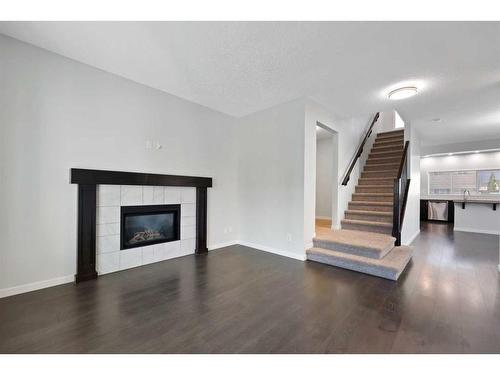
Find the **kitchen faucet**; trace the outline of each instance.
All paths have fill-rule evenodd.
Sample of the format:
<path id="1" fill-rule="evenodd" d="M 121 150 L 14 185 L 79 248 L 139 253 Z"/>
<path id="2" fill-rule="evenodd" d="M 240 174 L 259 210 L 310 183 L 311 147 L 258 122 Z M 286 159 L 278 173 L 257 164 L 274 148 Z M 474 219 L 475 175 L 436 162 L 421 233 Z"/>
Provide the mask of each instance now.
<path id="1" fill-rule="evenodd" d="M 467 199 L 466 194 L 467 192 L 469 199 L 470 197 L 470 191 L 468 189 L 464 189 L 463 194 L 464 203 Z"/>

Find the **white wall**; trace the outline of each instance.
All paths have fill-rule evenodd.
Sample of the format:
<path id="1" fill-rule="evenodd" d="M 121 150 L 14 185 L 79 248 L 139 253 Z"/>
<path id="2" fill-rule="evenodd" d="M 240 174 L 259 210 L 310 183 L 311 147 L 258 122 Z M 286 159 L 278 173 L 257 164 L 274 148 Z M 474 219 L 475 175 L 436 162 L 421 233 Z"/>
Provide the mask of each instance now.
<path id="1" fill-rule="evenodd" d="M 240 240 L 242 244 L 300 259 L 305 259 L 303 225 L 304 209 L 304 103 L 300 100 L 283 104 L 242 118 L 238 120 L 239 140 L 239 206 Z"/>
<path id="2" fill-rule="evenodd" d="M 333 159 L 334 155 L 333 142 L 333 136 L 329 136 L 317 140 L 316 176 L 316 211 L 315 216 L 318 218 L 326 218 L 331 219 L 332 215 L 332 192 L 334 180 L 333 178 L 334 168 Z"/>
<path id="3" fill-rule="evenodd" d="M 380 112 L 379 118 L 377 122 L 378 124 L 378 132 L 387 132 L 396 130 L 395 125 L 395 112 L 393 111 L 383 111 L 385 112 Z"/>
<path id="4" fill-rule="evenodd" d="M 470 169 L 500 169 L 500 151 L 496 152 L 490 152 L 480 153 L 451 155 L 430 157 L 422 158 L 420 161 L 422 175 L 421 182 L 421 195 L 424 197 L 429 196 L 428 191 L 428 173 L 435 171 L 465 170 Z M 461 195 L 454 196 L 446 196 L 451 198 L 456 197 L 461 197 Z M 440 194 L 438 197 L 442 197 Z"/>
<path id="5" fill-rule="evenodd" d="M 407 202 L 401 235 L 401 244 L 410 245 L 413 240 L 418 234 L 420 231 L 420 178 L 421 174 L 420 167 L 420 137 L 416 129 L 408 123 L 405 123 L 405 141 L 410 140 L 410 146 L 408 155 L 409 159 L 410 177 L 410 185 Z"/>
<path id="6" fill-rule="evenodd" d="M 214 187 L 208 191 L 208 245 L 212 247 L 237 240 L 238 236 L 236 130 L 233 118 L 153 89 L 132 82 L 6 37 L 0 36 L 0 228 L 0 290 L 32 283 L 43 285 L 71 280 L 76 270 L 76 250 L 77 186 L 69 184 L 69 170 L 73 167 L 104 169 L 213 177 Z M 145 149 L 146 140 L 159 141 L 163 146 L 161 150 Z M 281 134 L 287 140 L 287 134 L 284 130 Z"/>
<path id="7" fill-rule="evenodd" d="M 339 190 L 337 208 L 332 202 L 334 221 L 339 223 L 350 199 L 360 173 L 356 167 L 348 187 L 339 187 L 341 175 L 344 171 L 357 147 L 361 135 L 366 126 L 368 118 L 337 120 L 322 106 L 310 100 L 296 100 L 239 119 L 239 181 L 240 243 L 273 252 L 301 259 L 305 259 L 305 249 L 311 246 L 315 230 L 316 160 L 316 127 L 318 122 L 334 131 L 338 136 L 334 138 L 334 148 L 338 157 L 338 169 L 334 170 L 333 177 Z"/>
<path id="8" fill-rule="evenodd" d="M 337 121 L 335 125 L 339 132 L 339 177 L 338 181 L 339 185 L 339 203 L 337 213 L 336 228 L 340 229 L 340 222 L 344 217 L 345 210 L 347 210 L 359 178 L 364 166 L 364 158 L 360 159 L 351 173 L 350 180 L 346 186 L 341 185 L 341 180 L 344 173 L 347 169 L 357 149 L 359 143 L 368 125 L 372 118 L 372 115 Z M 365 147 L 362 154 L 369 155 L 370 147 Z"/>

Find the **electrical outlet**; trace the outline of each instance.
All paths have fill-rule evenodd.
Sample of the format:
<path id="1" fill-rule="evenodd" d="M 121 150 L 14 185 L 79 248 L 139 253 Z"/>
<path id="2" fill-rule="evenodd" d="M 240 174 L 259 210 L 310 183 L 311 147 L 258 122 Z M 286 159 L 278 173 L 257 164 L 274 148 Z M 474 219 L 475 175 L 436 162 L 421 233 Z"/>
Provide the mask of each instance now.
<path id="1" fill-rule="evenodd" d="M 291 242 L 292 241 L 292 237 L 291 233 L 287 233 L 286 237 L 288 242 Z"/>
<path id="2" fill-rule="evenodd" d="M 153 142 L 150 140 L 146 140 L 146 149 L 151 150 L 153 146 Z"/>
<path id="3" fill-rule="evenodd" d="M 225 235 L 226 234 L 228 233 L 228 229 L 226 226 L 223 231 Z"/>
<path id="4" fill-rule="evenodd" d="M 228 232 L 231 233 L 232 233 L 233 229 L 231 226 L 229 227 L 228 228 Z"/>

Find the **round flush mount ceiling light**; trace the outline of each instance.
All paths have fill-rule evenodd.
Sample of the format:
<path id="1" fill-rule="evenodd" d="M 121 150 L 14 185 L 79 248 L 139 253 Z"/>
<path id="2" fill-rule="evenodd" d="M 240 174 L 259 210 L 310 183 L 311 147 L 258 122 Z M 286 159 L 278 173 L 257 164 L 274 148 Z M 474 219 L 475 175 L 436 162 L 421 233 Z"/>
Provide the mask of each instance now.
<path id="1" fill-rule="evenodd" d="M 408 98 L 413 96 L 417 94 L 418 92 L 417 87 L 413 86 L 404 86 L 406 87 L 401 87 L 396 89 L 389 92 L 388 96 L 390 100 L 399 100 Z"/>

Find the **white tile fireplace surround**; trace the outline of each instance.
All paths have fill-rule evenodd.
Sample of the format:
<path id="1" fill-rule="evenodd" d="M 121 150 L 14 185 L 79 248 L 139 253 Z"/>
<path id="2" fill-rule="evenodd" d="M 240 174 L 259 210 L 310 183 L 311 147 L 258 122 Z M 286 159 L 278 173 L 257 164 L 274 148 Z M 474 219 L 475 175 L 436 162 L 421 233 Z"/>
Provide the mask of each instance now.
<path id="1" fill-rule="evenodd" d="M 97 185 L 96 238 L 96 262 L 97 272 L 102 275 L 108 273 L 148 264 L 194 253 L 196 237 L 196 188 L 192 187 L 135 186 L 115 185 Z M 180 233 L 180 241 L 175 241 L 124 250 L 120 250 L 120 206 L 153 205 L 159 204 L 181 204 Z"/>

